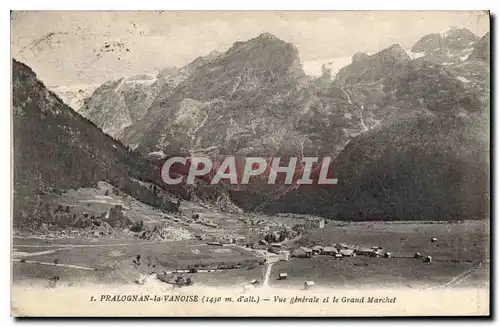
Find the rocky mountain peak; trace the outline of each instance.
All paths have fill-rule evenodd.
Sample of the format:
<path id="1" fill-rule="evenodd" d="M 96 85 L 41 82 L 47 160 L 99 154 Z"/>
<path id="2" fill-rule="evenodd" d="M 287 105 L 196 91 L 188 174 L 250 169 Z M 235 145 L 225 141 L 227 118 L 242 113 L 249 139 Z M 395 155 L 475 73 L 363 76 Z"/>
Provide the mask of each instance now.
<path id="1" fill-rule="evenodd" d="M 478 41 L 479 38 L 469 30 L 464 28 L 454 27 L 443 33 L 434 33 L 426 35 L 413 45 L 410 52 L 419 53 L 427 60 L 441 64 L 448 65 L 464 61 L 470 54 L 472 52 L 474 43 Z"/>
<path id="2" fill-rule="evenodd" d="M 375 81 L 384 77 L 398 65 L 410 61 L 411 58 L 409 56 L 400 45 L 395 44 L 372 55 L 368 55 L 360 52 L 356 53 L 353 57 L 352 63 L 339 71 L 336 77 L 337 81 L 342 84 L 355 84 L 362 81 Z"/>
<path id="3" fill-rule="evenodd" d="M 468 59 L 471 60 L 477 59 L 485 61 L 489 61 L 490 59 L 490 34 L 488 31 L 481 39 L 475 43 L 473 48 L 474 48 L 471 54 Z"/>
<path id="4" fill-rule="evenodd" d="M 300 62 L 297 48 L 293 45 L 281 40 L 267 32 L 245 42 L 236 42 L 229 50 L 213 59 L 204 57 L 196 64 L 196 68 L 190 69 L 191 73 L 189 77 L 178 86 L 172 99 L 176 101 L 186 97 L 202 101 L 219 97 L 239 97 L 257 91 L 257 86 L 271 88 L 279 84 L 304 75 Z M 209 80 L 211 87 L 205 87 Z M 158 101 L 164 101 L 161 96 Z"/>
<path id="5" fill-rule="evenodd" d="M 445 38 L 449 46 L 453 48 L 462 49 L 470 47 L 471 44 L 479 39 L 476 35 L 466 28 L 452 27 L 451 29 L 444 33 L 443 37 Z"/>
<path id="6" fill-rule="evenodd" d="M 234 43 L 232 47 L 225 53 L 225 56 L 235 53 L 243 53 L 252 54 L 254 57 L 263 53 L 264 52 L 271 53 L 278 56 L 277 60 L 278 59 L 289 56 L 294 60 L 299 60 L 298 51 L 296 47 L 292 44 L 288 43 L 269 33 L 263 33 L 258 36 L 254 38 L 244 42 L 238 42 Z"/>
<path id="7" fill-rule="evenodd" d="M 352 62 L 354 63 L 356 62 L 360 62 L 365 60 L 369 58 L 369 56 L 365 53 L 360 52 L 356 52 L 353 56 L 352 58 Z"/>
<path id="8" fill-rule="evenodd" d="M 279 40 L 276 36 L 268 32 L 263 32 L 265 33 L 261 33 L 257 38 L 257 39 L 266 40 Z"/>
<path id="9" fill-rule="evenodd" d="M 388 53 L 397 58 L 399 58 L 398 57 L 404 61 L 409 61 L 410 57 L 409 56 L 403 48 L 398 44 L 394 44 L 389 47 L 381 51 L 381 53 Z"/>

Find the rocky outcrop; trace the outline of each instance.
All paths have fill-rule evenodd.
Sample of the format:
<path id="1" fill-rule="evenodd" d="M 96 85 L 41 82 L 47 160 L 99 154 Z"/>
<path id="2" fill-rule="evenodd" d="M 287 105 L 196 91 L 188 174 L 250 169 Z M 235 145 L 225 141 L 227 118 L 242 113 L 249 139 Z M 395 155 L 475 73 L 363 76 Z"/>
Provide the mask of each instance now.
<path id="1" fill-rule="evenodd" d="M 468 60 L 480 60 L 488 62 L 490 61 L 490 33 L 488 32 L 479 40 L 474 44 L 472 52 L 468 58 Z"/>
<path id="2" fill-rule="evenodd" d="M 122 129 L 142 119 L 157 95 L 162 85 L 158 76 L 150 75 L 139 75 L 131 77 L 124 78 L 106 83 L 97 88 L 93 93 L 91 97 L 86 100 L 79 113 L 93 122 L 106 133 L 112 136 L 116 136 Z M 166 80 L 167 76 L 163 75 L 161 80 Z"/>
<path id="3" fill-rule="evenodd" d="M 468 29 L 455 27 L 444 33 L 435 33 L 426 35 L 411 47 L 411 52 L 420 54 L 424 59 L 438 64 L 449 65 L 458 63 L 466 60 L 473 50 L 473 45 L 478 41 L 479 37 L 474 34 Z"/>
<path id="4" fill-rule="evenodd" d="M 331 148 L 344 143 L 349 134 L 360 130 L 359 116 L 351 113 L 355 110 L 338 86 L 322 86 L 314 83 L 302 71 L 297 49 L 291 44 L 283 41 L 267 33 L 245 42 L 236 42 L 226 53 L 213 55 L 211 60 L 206 60 L 200 65 L 196 63 L 196 69 L 190 69 L 191 74 L 171 92 L 161 90 L 146 116 L 139 122 L 127 128 L 121 137 L 124 142 L 146 153 L 161 151 L 165 153 L 253 154 L 276 153 L 296 154 L 302 151 L 314 153 L 323 151 L 316 139 L 329 143 L 329 153 Z M 326 129 L 325 134 L 320 137 L 313 135 Z M 340 128 L 328 130 L 334 124 Z"/>
<path id="5" fill-rule="evenodd" d="M 365 82 L 375 82 L 386 76 L 398 66 L 411 60 L 409 56 L 400 45 L 395 44 L 385 49 L 370 56 L 362 53 L 357 53 L 353 56 L 351 64 L 341 69 L 335 77 L 335 81 L 343 85 L 350 85 Z"/>

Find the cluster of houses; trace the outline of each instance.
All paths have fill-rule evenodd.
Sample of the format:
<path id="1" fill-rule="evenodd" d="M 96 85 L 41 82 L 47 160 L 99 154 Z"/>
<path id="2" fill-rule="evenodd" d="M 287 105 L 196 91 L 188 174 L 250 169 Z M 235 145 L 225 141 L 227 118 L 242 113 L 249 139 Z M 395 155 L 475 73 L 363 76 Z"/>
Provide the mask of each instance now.
<path id="1" fill-rule="evenodd" d="M 355 245 L 339 244 L 334 244 L 326 246 L 317 245 L 311 248 L 307 247 L 300 247 L 292 251 L 292 257 L 304 258 L 308 258 L 317 255 L 326 255 L 333 256 L 339 259 L 345 257 L 353 257 L 358 255 L 374 257 L 384 257 L 388 258 L 392 257 L 392 253 L 388 252 L 383 252 L 382 247 L 378 246 L 374 246 L 370 248 L 354 246 Z"/>
<path id="2" fill-rule="evenodd" d="M 334 256 L 335 258 L 340 259 L 346 257 L 364 256 L 375 257 L 392 258 L 393 254 L 391 252 L 383 251 L 382 246 L 373 246 L 370 248 L 344 244 L 331 244 L 333 245 L 326 246 L 316 245 L 311 248 L 307 247 L 301 247 L 294 249 L 291 253 L 291 257 L 304 258 L 309 258 L 316 255 Z M 414 254 L 414 259 L 423 259 L 424 262 L 431 263 L 433 258 L 429 255 L 425 256 L 418 252 Z M 437 238 L 432 238 L 430 242 L 437 242 Z M 279 254 L 283 250 L 281 248 L 279 252 L 269 250 L 269 251 L 274 252 Z"/>
<path id="3" fill-rule="evenodd" d="M 214 228 L 218 228 L 219 226 L 219 225 L 211 221 L 209 221 L 201 219 L 197 223 L 201 224 L 202 225 Z"/>
<path id="4" fill-rule="evenodd" d="M 207 234 L 203 232 L 198 232 L 200 233 L 195 234 L 195 238 L 199 240 L 203 240 L 207 242 L 207 244 L 212 245 L 221 245 L 219 246 L 236 244 L 239 245 L 246 245 L 246 238 L 245 236 L 235 235 L 220 235 L 216 236 L 212 235 L 207 235 Z"/>

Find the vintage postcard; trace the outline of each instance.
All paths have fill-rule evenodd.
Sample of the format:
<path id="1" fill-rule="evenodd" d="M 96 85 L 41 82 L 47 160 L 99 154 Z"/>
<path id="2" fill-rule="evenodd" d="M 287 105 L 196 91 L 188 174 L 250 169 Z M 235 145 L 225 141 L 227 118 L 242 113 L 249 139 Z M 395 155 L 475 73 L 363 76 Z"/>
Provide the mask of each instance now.
<path id="1" fill-rule="evenodd" d="M 12 164 L 12 256 L 11 315 L 18 317 L 53 316 L 273 317 L 406 316 L 487 316 L 490 312 L 490 14 L 486 11 L 178 11 L 11 11 Z"/>

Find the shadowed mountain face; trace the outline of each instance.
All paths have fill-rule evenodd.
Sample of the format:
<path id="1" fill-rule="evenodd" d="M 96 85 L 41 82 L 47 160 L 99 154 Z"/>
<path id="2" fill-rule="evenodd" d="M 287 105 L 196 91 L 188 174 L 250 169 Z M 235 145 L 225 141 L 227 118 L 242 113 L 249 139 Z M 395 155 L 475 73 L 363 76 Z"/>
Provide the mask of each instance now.
<path id="1" fill-rule="evenodd" d="M 487 35 L 481 39 L 464 29 L 453 29 L 446 33 L 426 35 L 411 49 L 423 56 L 414 60 L 397 44 L 372 55 L 358 53 L 353 56 L 352 63 L 340 70 L 333 81 L 327 78 L 310 78 L 302 71 L 297 48 L 267 33 L 246 42 L 237 42 L 227 51 L 198 58 L 186 67 L 167 73 L 169 82 L 162 82 L 149 108 L 137 110 L 143 115 L 136 121 L 119 126 L 116 136 L 125 143 L 143 153 L 186 154 L 262 156 L 333 156 L 335 160 L 331 167 L 339 179 L 339 184 L 332 186 L 270 186 L 260 179 L 245 188 L 224 187 L 222 192 L 228 192 L 233 202 L 248 210 L 283 211 L 318 214 L 346 219 L 447 219 L 482 218 L 487 214 L 488 180 L 489 68 Z M 107 117 L 96 115 L 96 125 L 111 123 Z M 90 98 L 98 109 L 101 101 Z"/>
<path id="2" fill-rule="evenodd" d="M 490 33 L 488 32 L 478 41 L 474 44 L 472 53 L 471 54 L 468 59 L 469 60 L 481 60 L 489 62 L 490 60 Z"/>
<path id="3" fill-rule="evenodd" d="M 13 106 L 14 210 L 16 218 L 36 219 L 34 209 L 38 204 L 37 195 L 55 193 L 72 188 L 92 187 L 99 181 L 107 181 L 136 198 L 147 203 L 165 210 L 171 210 L 173 203 L 131 181 L 135 179 L 161 184 L 158 171 L 140 155 L 129 150 L 117 141 L 106 135 L 91 122 L 82 117 L 66 105 L 43 85 L 29 67 L 13 59 L 12 66 Z"/>
<path id="4" fill-rule="evenodd" d="M 350 220 L 445 220 L 480 219 L 487 217 L 489 204 L 489 165 L 488 153 L 489 147 L 488 122 L 482 116 L 476 116 L 473 121 L 462 117 L 443 119 L 429 115 L 409 118 L 390 125 L 375 129 L 352 140 L 345 148 L 330 167 L 335 177 L 339 178 L 339 184 L 328 188 L 314 187 L 303 187 L 284 196 L 280 201 L 269 207 L 271 211 L 286 211 L 310 213 Z"/>
<path id="5" fill-rule="evenodd" d="M 441 219 L 446 220 L 479 219 L 487 217 L 489 213 L 489 63 L 475 58 L 487 56 L 474 56 L 454 65 L 444 66 L 420 58 L 399 64 L 380 81 L 372 83 L 363 70 L 351 70 L 352 74 L 343 89 L 350 94 L 352 101 L 362 110 L 367 132 L 351 139 L 349 143 L 340 153 L 330 168 L 340 184 L 330 187 L 314 187 L 303 186 L 285 195 L 266 209 L 273 211 L 285 211 L 311 213 L 351 220 L 412 220 Z M 473 46 L 483 50 L 482 39 Z"/>
<path id="6" fill-rule="evenodd" d="M 14 149 L 14 165 L 15 187 L 16 191 L 26 189 L 37 191 L 42 191 L 52 189 L 62 189 L 70 187 L 88 186 L 99 180 L 113 179 L 126 174 L 127 167 L 125 158 L 129 155 L 127 150 L 112 138 L 104 136 L 100 130 L 92 123 L 83 118 L 63 103 L 40 82 L 33 71 L 27 66 L 14 60 L 12 68 L 13 77 Z"/>

